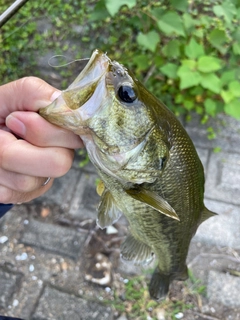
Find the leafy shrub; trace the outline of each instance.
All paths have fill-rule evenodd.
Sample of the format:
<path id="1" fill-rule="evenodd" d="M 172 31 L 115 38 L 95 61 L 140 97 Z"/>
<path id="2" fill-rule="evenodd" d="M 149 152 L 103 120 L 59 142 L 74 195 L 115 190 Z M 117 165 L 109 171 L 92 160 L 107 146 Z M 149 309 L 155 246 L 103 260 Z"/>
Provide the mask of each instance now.
<path id="1" fill-rule="evenodd" d="M 125 44 L 123 53 L 121 44 L 118 50 L 125 59 L 118 58 L 141 74 L 143 80 L 147 81 L 147 86 L 171 108 L 178 114 L 185 110 L 190 111 L 194 110 L 208 118 L 208 116 L 215 116 L 217 112 L 225 111 L 229 115 L 240 119 L 240 0 L 221 0 L 217 1 L 211 0 L 201 0 L 189 1 L 185 0 L 151 1 L 146 2 L 133 0 L 127 1 L 102 0 L 96 6 L 91 16 L 97 20 L 106 18 L 106 12 L 102 11 L 102 16 L 99 15 L 99 9 L 104 3 L 107 13 L 111 15 L 113 20 L 121 21 L 122 28 L 126 27 L 131 28 L 133 35 L 131 40 L 136 44 L 131 46 L 131 53 Z"/>
<path id="2" fill-rule="evenodd" d="M 145 83 L 147 88 L 157 96 L 171 109 L 178 115 L 193 110 L 202 115 L 205 120 L 223 111 L 236 118 L 240 118 L 240 0 L 166 0 L 162 1 L 112 0 L 88 1 L 65 0 L 44 1 L 39 10 L 39 2 L 35 0 L 28 3 L 3 28 L 3 32 L 0 36 L 0 42 L 3 52 L 1 56 L 0 71 L 5 82 L 26 74 L 39 74 L 36 63 L 36 55 L 41 55 L 50 49 L 59 54 L 74 52 L 74 58 L 80 58 L 85 54 L 90 55 L 91 50 L 97 47 L 108 52 L 110 57 L 122 63 L 131 69 L 139 79 Z M 51 28 L 44 32 L 39 31 L 39 21 L 46 21 L 51 24 Z M 63 71 L 61 75 L 65 80 L 65 86 L 69 81 L 72 68 L 69 72 Z M 6 8 L 9 4 L 4 0 L 0 0 L 0 6 Z"/>

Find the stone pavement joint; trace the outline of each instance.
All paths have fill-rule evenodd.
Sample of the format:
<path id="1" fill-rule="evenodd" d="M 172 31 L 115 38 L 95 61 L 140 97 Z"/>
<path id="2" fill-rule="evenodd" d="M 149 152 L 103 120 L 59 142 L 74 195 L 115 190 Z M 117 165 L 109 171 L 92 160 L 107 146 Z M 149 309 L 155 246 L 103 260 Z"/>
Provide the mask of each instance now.
<path id="1" fill-rule="evenodd" d="M 74 230 L 64 227 L 48 224 L 34 220 L 30 220 L 28 225 L 26 226 L 26 230 L 21 238 L 21 242 L 28 245 L 38 247 L 44 250 L 48 250 L 62 255 L 67 256 L 73 259 L 77 259 L 82 251 L 83 245 L 86 238 L 86 234 L 83 234 Z"/>
<path id="2" fill-rule="evenodd" d="M 111 308 L 102 305 L 93 301 L 88 301 L 84 299 L 62 292 L 50 287 L 46 287 L 43 292 L 42 296 L 40 298 L 38 306 L 32 317 L 33 320 L 70 320 L 83 320 L 88 319 L 95 320 L 112 320 L 113 316 Z"/>
<path id="3" fill-rule="evenodd" d="M 7 309 L 14 292 L 15 292 L 16 288 L 19 287 L 20 283 L 20 281 L 23 275 L 19 273 L 17 274 L 12 273 L 7 271 L 2 268 L 0 268 L 0 308 Z"/>

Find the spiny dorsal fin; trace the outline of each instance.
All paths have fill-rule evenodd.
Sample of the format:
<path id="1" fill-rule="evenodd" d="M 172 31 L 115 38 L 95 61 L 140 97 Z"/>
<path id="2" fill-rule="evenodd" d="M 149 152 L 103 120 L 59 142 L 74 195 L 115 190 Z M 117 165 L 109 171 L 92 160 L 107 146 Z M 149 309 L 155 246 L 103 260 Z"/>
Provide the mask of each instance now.
<path id="1" fill-rule="evenodd" d="M 209 210 L 205 207 L 203 211 L 202 212 L 200 223 L 200 224 L 205 221 L 209 218 L 210 218 L 217 215 L 217 214 Z"/>
<path id="2" fill-rule="evenodd" d="M 126 190 L 126 193 L 135 199 L 142 202 L 158 211 L 163 214 L 176 220 L 180 221 L 180 220 L 177 214 L 170 204 L 159 195 L 151 191 L 144 189 L 136 190 L 138 189 L 128 189 L 130 190 Z"/>
<path id="3" fill-rule="evenodd" d="M 103 229 L 106 227 L 111 225 L 117 221 L 120 217 L 122 213 L 118 208 L 114 199 L 111 193 L 106 189 L 105 190 L 102 195 L 100 204 L 98 208 L 98 214 L 97 223 L 100 228 Z"/>
<path id="4" fill-rule="evenodd" d="M 137 240 L 130 234 L 129 234 L 121 246 L 121 258 L 125 261 L 129 261 L 134 263 L 135 264 L 147 265 L 153 261 L 154 255 L 152 250 L 151 247 L 138 240 Z"/>

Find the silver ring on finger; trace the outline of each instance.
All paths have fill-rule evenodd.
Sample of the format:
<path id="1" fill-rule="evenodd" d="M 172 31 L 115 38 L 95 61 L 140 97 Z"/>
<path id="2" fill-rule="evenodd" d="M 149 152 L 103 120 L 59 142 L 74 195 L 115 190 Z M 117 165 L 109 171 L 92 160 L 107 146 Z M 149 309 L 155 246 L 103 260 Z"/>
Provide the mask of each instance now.
<path id="1" fill-rule="evenodd" d="M 48 177 L 44 183 L 43 182 L 42 186 L 46 186 L 49 182 L 51 179 L 51 177 Z"/>

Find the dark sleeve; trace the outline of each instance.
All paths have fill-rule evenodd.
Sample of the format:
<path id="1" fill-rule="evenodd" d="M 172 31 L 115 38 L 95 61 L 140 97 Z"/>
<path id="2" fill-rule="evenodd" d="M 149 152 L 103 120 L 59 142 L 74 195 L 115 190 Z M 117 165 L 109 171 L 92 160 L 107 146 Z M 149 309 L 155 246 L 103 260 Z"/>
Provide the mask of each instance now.
<path id="1" fill-rule="evenodd" d="M 13 204 L 0 204 L 0 218 L 8 211 L 13 207 Z"/>

